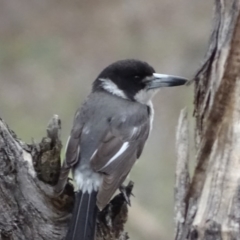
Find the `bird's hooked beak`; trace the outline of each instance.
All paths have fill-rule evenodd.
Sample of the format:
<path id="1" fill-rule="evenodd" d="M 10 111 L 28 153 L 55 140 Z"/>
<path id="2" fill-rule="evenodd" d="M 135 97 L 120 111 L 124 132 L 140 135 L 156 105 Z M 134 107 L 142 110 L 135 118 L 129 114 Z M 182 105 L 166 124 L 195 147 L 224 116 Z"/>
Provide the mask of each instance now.
<path id="1" fill-rule="evenodd" d="M 184 85 L 188 80 L 184 78 L 177 76 L 167 75 L 163 74 L 153 73 L 153 76 L 149 77 L 146 78 L 146 82 L 147 88 L 148 90 L 153 89 L 154 89 L 162 87 L 168 87 Z"/>

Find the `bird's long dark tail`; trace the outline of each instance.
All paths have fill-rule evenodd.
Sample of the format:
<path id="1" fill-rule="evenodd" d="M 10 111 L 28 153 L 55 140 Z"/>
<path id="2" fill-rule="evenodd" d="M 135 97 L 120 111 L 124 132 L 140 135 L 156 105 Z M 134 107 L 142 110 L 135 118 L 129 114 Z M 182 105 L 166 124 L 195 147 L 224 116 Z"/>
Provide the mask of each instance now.
<path id="1" fill-rule="evenodd" d="M 66 240 L 94 240 L 95 236 L 96 219 L 98 210 L 96 203 L 97 192 L 93 191 L 93 192 L 89 194 L 88 192 L 83 193 L 80 191 L 76 193 L 75 202 L 73 212 L 68 231 L 67 235 L 65 239 Z"/>

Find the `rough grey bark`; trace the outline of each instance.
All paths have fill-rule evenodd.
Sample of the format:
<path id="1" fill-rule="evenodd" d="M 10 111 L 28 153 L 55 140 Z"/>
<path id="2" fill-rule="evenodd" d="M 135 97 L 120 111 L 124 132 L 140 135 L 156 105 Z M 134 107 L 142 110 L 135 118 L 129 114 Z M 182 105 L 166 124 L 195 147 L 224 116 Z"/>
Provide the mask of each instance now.
<path id="1" fill-rule="evenodd" d="M 55 185 L 58 179 L 60 167 L 60 153 L 62 145 L 60 139 L 60 135 L 61 125 L 60 120 L 56 114 L 49 123 L 47 130 L 47 137 L 43 138 L 40 144 L 26 144 L 17 138 L 16 134 L 12 131 L 2 119 L 0 119 L 0 240 L 58 240 L 63 239 L 66 233 L 68 222 L 71 216 L 71 211 L 74 201 L 74 194 L 72 185 L 68 183 L 62 195 L 58 197 L 54 194 L 53 186 Z M 97 236 L 96 240 L 124 240 L 128 239 L 128 235 L 124 230 L 124 224 L 126 223 L 128 210 L 126 201 L 122 193 L 119 193 L 98 216 L 97 225 Z M 133 185 L 131 181 L 125 189 L 125 193 L 130 197 Z"/>
<path id="2" fill-rule="evenodd" d="M 240 239 L 240 0 L 215 0 L 215 14 L 213 31 L 211 37 L 208 51 L 205 62 L 197 74 L 194 80 L 195 88 L 195 102 L 196 134 L 195 133 L 197 151 L 196 158 L 196 166 L 194 174 L 189 186 L 184 182 L 181 186 L 176 185 L 180 191 L 184 193 L 184 197 L 176 198 L 176 206 L 180 206 L 175 217 L 177 230 L 175 240 L 196 239 L 216 240 L 235 239 Z M 179 162 L 187 162 L 187 154 L 184 159 L 180 157 L 178 159 L 178 166 L 183 166 Z M 176 171 L 177 179 L 181 178 L 180 171 Z M 183 131 L 183 126 L 179 126 L 178 132 Z M 177 144 L 187 144 L 182 141 Z M 187 175 L 187 170 L 182 168 L 185 172 Z M 182 213 L 180 218 L 178 212 Z"/>

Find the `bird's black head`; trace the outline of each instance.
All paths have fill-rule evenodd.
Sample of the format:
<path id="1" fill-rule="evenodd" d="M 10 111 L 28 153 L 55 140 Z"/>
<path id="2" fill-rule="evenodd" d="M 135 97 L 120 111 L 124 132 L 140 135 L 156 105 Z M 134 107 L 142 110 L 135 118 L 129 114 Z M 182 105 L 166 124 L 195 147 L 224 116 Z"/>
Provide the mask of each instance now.
<path id="1" fill-rule="evenodd" d="M 159 87 L 172 86 L 181 85 L 185 83 L 187 79 L 160 74 L 156 74 L 154 68 L 147 63 L 142 61 L 132 59 L 128 59 L 115 62 L 104 69 L 99 75 L 95 81 L 93 85 L 93 91 L 103 90 L 120 97 L 134 101 L 137 101 L 145 104 L 149 101 Z"/>

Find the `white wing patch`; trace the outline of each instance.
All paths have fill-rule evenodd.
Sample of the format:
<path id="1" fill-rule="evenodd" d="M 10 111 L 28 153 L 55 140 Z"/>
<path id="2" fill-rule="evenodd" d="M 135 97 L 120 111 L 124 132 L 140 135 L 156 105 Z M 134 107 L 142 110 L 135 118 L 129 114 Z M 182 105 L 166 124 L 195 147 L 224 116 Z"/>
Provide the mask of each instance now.
<path id="1" fill-rule="evenodd" d="M 88 127 L 84 127 L 86 128 L 83 128 L 83 134 L 89 135 L 88 134 L 90 133 L 90 129 Z"/>
<path id="2" fill-rule="evenodd" d="M 94 191 L 98 191 L 99 187 L 101 186 L 103 177 L 102 174 L 96 172 L 92 170 L 92 169 L 89 164 L 84 164 L 79 167 L 77 167 L 74 171 L 74 179 L 76 183 L 78 189 L 82 191 L 84 193 L 86 192 L 91 193 L 94 189 Z M 106 167 L 110 164 L 125 152 L 129 146 L 129 142 L 124 142 L 120 149 L 99 171 L 100 171 Z M 92 153 L 91 159 L 93 159 L 97 153 L 98 149 L 96 149 L 93 154 Z M 79 147 L 77 155 L 79 155 L 80 149 Z M 137 131 L 137 128 L 134 130 Z"/>
<path id="3" fill-rule="evenodd" d="M 134 127 L 132 131 L 131 138 L 132 138 L 136 135 L 138 131 L 138 127 Z"/>
<path id="4" fill-rule="evenodd" d="M 90 161 L 94 158 L 98 150 L 97 148 L 92 155 L 90 159 Z"/>
<path id="5" fill-rule="evenodd" d="M 129 146 L 129 142 L 125 142 L 116 154 L 98 171 L 100 171 L 104 168 L 106 167 L 116 159 L 122 154 L 124 153 Z"/>

